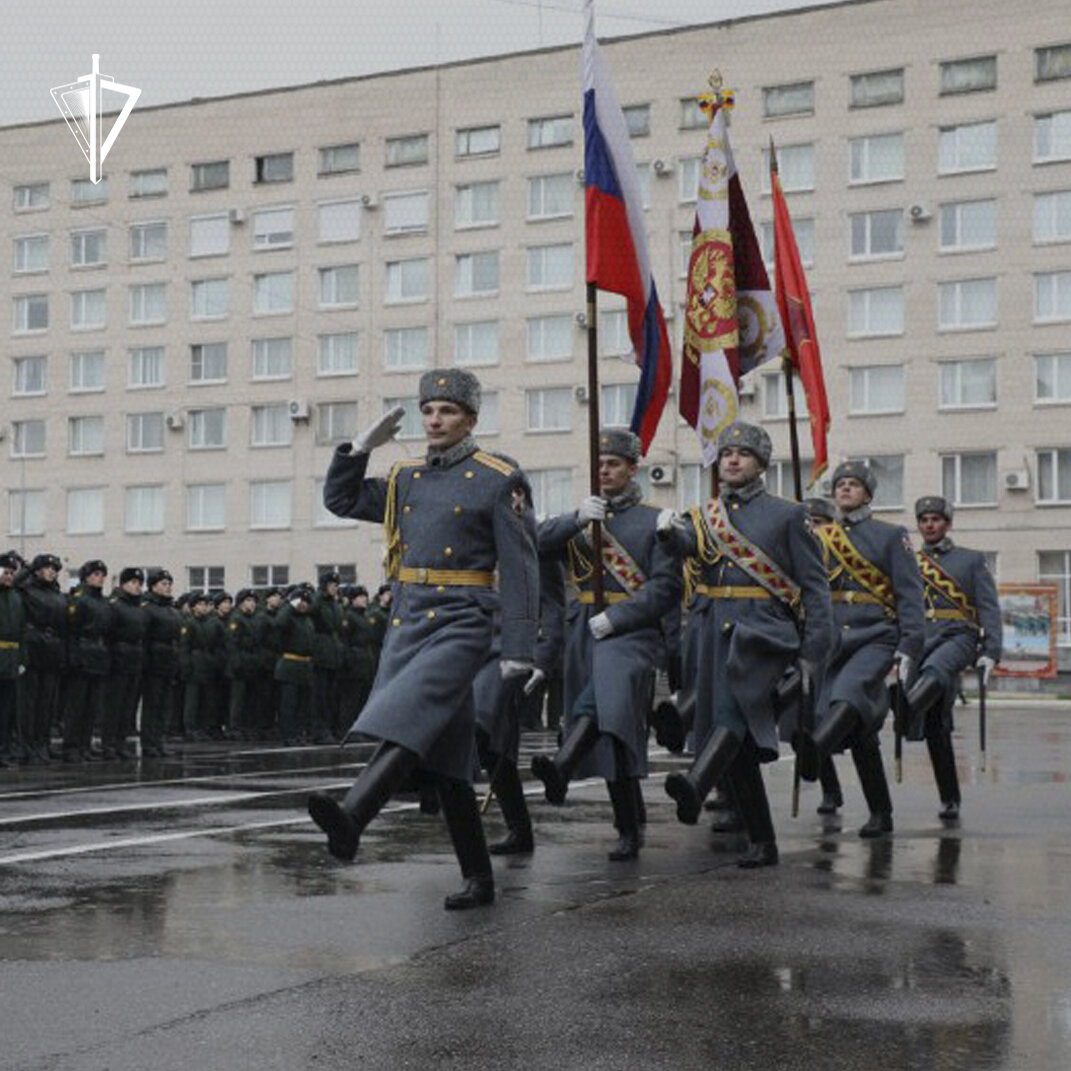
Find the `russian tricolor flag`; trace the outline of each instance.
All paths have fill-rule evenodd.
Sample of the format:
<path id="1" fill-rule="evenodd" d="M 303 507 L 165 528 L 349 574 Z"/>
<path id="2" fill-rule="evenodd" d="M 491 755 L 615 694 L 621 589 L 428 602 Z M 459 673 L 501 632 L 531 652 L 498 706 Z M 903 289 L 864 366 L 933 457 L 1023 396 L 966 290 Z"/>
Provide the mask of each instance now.
<path id="1" fill-rule="evenodd" d="M 586 210 L 586 281 L 604 290 L 622 295 L 627 300 L 629 335 L 641 375 L 631 427 L 641 438 L 644 454 L 654 437 L 672 379 L 672 358 L 666 325 L 651 272 L 643 213 L 642 196 L 626 123 L 594 33 L 594 0 L 586 0 L 583 62 Z"/>

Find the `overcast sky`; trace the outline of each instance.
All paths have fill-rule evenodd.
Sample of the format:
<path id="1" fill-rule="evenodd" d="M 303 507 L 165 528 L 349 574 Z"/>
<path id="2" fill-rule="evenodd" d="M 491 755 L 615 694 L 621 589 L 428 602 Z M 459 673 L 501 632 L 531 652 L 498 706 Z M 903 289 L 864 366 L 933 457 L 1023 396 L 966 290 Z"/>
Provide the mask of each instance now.
<path id="1" fill-rule="evenodd" d="M 17 17 L 9 17 L 0 36 L 0 125 L 59 117 L 48 89 L 74 81 L 91 71 L 91 53 L 101 53 L 100 72 L 142 90 L 140 106 L 369 73 L 580 41 L 582 0 L 170 0 L 31 0 L 18 6 Z M 619 36 L 828 2 L 832 0 L 595 0 L 599 37 Z"/>

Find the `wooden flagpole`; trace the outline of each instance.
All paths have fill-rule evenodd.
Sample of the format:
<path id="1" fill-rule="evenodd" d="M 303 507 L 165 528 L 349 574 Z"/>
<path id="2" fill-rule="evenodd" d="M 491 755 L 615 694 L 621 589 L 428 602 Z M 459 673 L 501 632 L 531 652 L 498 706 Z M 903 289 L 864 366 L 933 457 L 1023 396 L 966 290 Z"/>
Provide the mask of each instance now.
<path id="1" fill-rule="evenodd" d="M 598 370 L 597 309 L 597 286 L 589 282 L 587 288 L 586 323 L 588 347 L 589 458 L 589 490 L 591 495 L 600 495 L 599 475 L 600 401 Z M 602 613 L 605 607 L 604 584 L 604 573 L 602 557 L 602 524 L 598 521 L 592 521 L 592 537 L 594 556 L 592 581 L 594 613 Z"/>

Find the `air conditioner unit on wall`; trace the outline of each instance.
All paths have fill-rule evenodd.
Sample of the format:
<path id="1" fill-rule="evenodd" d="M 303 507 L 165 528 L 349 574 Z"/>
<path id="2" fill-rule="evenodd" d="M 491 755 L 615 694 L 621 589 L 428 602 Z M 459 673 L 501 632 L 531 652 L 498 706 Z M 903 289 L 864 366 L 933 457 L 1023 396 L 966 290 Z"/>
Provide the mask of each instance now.
<path id="1" fill-rule="evenodd" d="M 288 409 L 289 415 L 292 421 L 308 421 L 310 414 L 310 407 L 308 402 L 302 399 L 291 399 L 288 404 Z"/>
<path id="2" fill-rule="evenodd" d="M 1010 491 L 1028 490 L 1030 486 L 1030 478 L 1029 471 L 1025 469 L 1008 471 L 1004 475 L 1004 488 Z"/>
<path id="3" fill-rule="evenodd" d="M 237 208 L 233 208 L 229 210 L 229 220 L 231 224 L 239 225 L 245 223 L 246 217 L 244 210 Z"/>
<path id="4" fill-rule="evenodd" d="M 674 169 L 671 161 L 660 159 L 655 159 L 652 164 L 652 169 L 655 174 L 661 176 L 667 176 L 672 174 Z"/>
<path id="5" fill-rule="evenodd" d="M 913 222 L 926 222 L 932 218 L 932 212 L 923 204 L 917 203 L 911 205 L 908 211 L 908 215 Z"/>
<path id="6" fill-rule="evenodd" d="M 176 411 L 168 414 L 165 418 L 166 427 L 171 430 L 181 430 L 185 424 L 185 417 L 184 413 L 180 411 Z"/>
<path id="7" fill-rule="evenodd" d="M 651 486 L 672 486 L 675 482 L 675 468 L 671 465 L 656 464 L 651 466 L 649 470 L 649 475 Z"/>

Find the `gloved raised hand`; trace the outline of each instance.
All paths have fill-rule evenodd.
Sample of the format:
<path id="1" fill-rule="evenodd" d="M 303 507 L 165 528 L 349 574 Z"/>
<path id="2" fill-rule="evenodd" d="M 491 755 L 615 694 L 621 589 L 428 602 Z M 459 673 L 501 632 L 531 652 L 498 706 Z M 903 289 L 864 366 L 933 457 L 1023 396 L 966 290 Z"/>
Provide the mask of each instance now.
<path id="1" fill-rule="evenodd" d="M 976 668 L 982 670 L 982 682 L 983 686 L 987 686 L 992 672 L 996 665 L 996 660 L 986 655 L 981 655 L 976 662 Z"/>
<path id="2" fill-rule="evenodd" d="M 352 442 L 352 452 L 357 453 L 367 453 L 391 441 L 398 433 L 405 411 L 403 406 L 396 406 L 383 416 L 374 424 L 366 430 Z"/>
<path id="3" fill-rule="evenodd" d="M 604 612 L 596 615 L 591 618 L 588 623 L 589 630 L 595 640 L 600 640 L 612 634 L 614 630 L 613 626 L 607 614 Z"/>
<path id="4" fill-rule="evenodd" d="M 604 499 L 598 496 L 588 496 L 582 500 L 577 510 L 577 521 L 579 525 L 584 526 L 593 521 L 604 521 L 606 513 L 606 504 Z"/>

